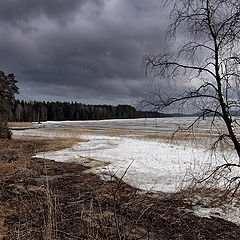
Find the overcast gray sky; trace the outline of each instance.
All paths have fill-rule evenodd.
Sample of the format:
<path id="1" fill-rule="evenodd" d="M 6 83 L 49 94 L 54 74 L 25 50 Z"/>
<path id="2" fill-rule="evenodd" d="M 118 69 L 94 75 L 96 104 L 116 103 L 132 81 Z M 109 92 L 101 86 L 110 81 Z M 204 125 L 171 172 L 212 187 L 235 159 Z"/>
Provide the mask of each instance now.
<path id="1" fill-rule="evenodd" d="M 20 93 L 19 98 L 27 100 L 74 101 L 93 104 L 133 104 L 148 91 L 148 83 L 145 78 L 144 70 L 141 66 L 141 59 L 145 54 L 158 53 L 167 46 L 164 37 L 168 21 L 168 14 L 162 10 L 162 0 L 156 0 L 33 0 L 1 0 L 0 7 L 0 69 L 6 73 L 13 72 L 19 81 Z"/>

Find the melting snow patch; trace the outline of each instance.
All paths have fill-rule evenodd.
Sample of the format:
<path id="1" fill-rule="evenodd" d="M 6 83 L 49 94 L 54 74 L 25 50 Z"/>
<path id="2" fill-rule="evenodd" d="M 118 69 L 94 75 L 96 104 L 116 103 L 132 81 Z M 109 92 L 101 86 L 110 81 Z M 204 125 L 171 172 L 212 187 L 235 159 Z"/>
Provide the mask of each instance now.
<path id="1" fill-rule="evenodd" d="M 71 148 L 58 151 L 40 153 L 34 157 L 50 159 L 63 162 L 75 161 L 92 167 L 91 171 L 98 173 L 105 173 L 114 174 L 120 178 L 124 175 L 123 180 L 128 183 L 144 190 L 168 192 L 174 192 L 190 184 L 192 179 L 201 177 L 203 173 L 210 170 L 224 162 L 224 156 L 218 152 L 212 156 L 205 148 L 193 148 L 192 146 L 174 145 L 155 140 L 139 139 L 124 137 L 113 137 L 101 135 L 84 135 L 76 134 L 78 138 L 90 140 L 86 142 L 81 142 Z M 109 129 L 115 126 L 129 130 L 133 130 L 135 136 L 141 132 L 148 133 L 160 131 L 168 132 L 173 130 L 179 120 L 173 118 L 167 119 L 147 120 L 119 120 L 97 121 L 65 122 L 49 122 L 45 123 L 45 128 L 21 131 L 13 131 L 15 135 L 42 136 L 51 138 L 63 136 L 63 133 L 56 131 L 49 132 L 45 130 L 49 130 L 59 129 L 68 127 L 71 128 L 79 127 Z M 233 222 L 240 224 L 240 208 L 232 205 L 226 205 L 220 208 L 207 208 L 200 206 L 195 206 L 193 209 L 196 215 L 203 217 L 220 217 Z M 191 121 L 190 117 L 186 119 L 181 118 L 181 121 L 186 121 L 185 125 Z M 237 159 L 233 152 L 229 159 Z M 233 176 L 238 176 L 240 172 L 236 173 L 232 172 Z M 203 125 L 201 129 L 207 129 L 207 126 Z M 72 135 L 64 134 L 65 138 Z"/>
<path id="2" fill-rule="evenodd" d="M 176 146 L 166 143 L 143 139 L 134 139 L 123 137 L 116 137 L 102 136 L 86 135 L 80 137 L 90 141 L 80 143 L 71 148 L 53 152 L 49 152 L 36 155 L 35 157 L 45 158 L 60 161 L 75 161 L 84 164 L 87 162 L 83 159 L 93 159 L 97 161 L 108 162 L 111 164 L 94 167 L 92 171 L 97 173 L 101 172 L 113 174 L 120 178 L 124 175 L 124 180 L 130 184 L 139 188 L 146 190 L 169 192 L 174 192 L 184 186 L 188 185 L 191 179 L 204 169 L 205 170 L 214 164 L 214 162 L 207 151 L 203 149 L 194 149 L 190 147 L 182 146 Z M 125 175 L 126 168 L 128 170 Z"/>
<path id="3" fill-rule="evenodd" d="M 238 225 L 240 225 L 240 207 L 235 206 L 228 204 L 227 204 L 217 208 L 206 208 L 199 206 L 197 206 L 193 207 L 193 210 L 196 215 L 200 217 L 208 217 L 206 218 L 214 217 L 218 217 L 228 221 L 230 221 Z"/>

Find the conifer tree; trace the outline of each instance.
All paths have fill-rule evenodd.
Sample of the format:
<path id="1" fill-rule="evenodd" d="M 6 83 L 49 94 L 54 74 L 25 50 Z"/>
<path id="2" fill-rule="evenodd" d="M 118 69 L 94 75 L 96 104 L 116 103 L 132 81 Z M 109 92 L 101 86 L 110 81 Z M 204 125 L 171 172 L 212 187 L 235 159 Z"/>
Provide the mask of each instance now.
<path id="1" fill-rule="evenodd" d="M 4 72 L 0 71 L 0 138 L 11 138 L 11 133 L 7 125 L 8 119 L 8 113 L 15 100 L 15 96 L 18 92 L 18 88 L 16 85 L 17 82 L 13 73 L 6 75 L 5 76 Z"/>

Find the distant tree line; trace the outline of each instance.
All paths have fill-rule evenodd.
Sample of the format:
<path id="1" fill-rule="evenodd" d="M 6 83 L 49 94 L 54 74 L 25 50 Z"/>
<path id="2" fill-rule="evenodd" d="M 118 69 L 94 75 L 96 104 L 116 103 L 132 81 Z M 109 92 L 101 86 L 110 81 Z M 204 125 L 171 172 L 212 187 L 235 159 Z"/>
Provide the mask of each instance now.
<path id="1" fill-rule="evenodd" d="M 8 121 L 29 122 L 53 121 L 76 120 L 91 120 L 114 119 L 118 119 L 141 118 L 162 117 L 165 116 L 161 113 L 156 112 L 138 111 L 133 107 L 129 105 L 120 105 L 116 106 L 106 105 L 88 105 L 75 102 L 41 102 L 31 101 L 29 102 L 16 100 L 12 106 L 12 108 L 9 112 Z"/>

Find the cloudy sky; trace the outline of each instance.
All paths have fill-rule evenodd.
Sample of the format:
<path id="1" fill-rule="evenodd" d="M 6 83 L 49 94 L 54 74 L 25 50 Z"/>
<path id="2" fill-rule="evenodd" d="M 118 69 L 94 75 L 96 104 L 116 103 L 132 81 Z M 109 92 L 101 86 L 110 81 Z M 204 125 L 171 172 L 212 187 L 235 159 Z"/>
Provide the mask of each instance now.
<path id="1" fill-rule="evenodd" d="M 162 0 L 43 0 L 39 1 L 33 0 L 1 0 L 0 7 L 0 69 L 6 73 L 13 72 L 19 81 L 20 93 L 18 98 L 27 100 L 74 101 L 93 104 L 133 104 L 149 91 L 148 84 L 144 74 L 144 70 L 141 66 L 141 58 L 146 54 L 157 53 L 166 47 L 164 36 L 168 22 L 168 16 L 166 9 L 162 11 Z"/>

